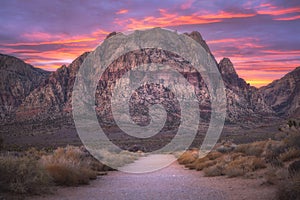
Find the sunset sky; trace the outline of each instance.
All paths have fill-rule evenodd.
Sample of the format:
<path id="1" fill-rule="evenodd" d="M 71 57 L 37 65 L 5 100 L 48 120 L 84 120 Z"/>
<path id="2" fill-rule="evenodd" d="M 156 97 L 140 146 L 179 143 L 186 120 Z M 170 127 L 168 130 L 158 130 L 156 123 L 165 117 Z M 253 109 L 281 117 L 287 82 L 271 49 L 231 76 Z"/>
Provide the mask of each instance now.
<path id="1" fill-rule="evenodd" d="M 115 31 L 119 32 L 129 30 L 156 27 L 166 27 L 182 32 L 190 32 L 195 30 L 200 32 L 218 61 L 224 57 L 230 57 L 239 75 L 252 85 L 259 87 L 279 78 L 296 67 L 300 65 L 300 0 L 250 1 L 203 0 L 199 1 L 189 0 L 185 1 L 175 0 L 136 0 L 120 1 L 116 0 L 104 1 L 106 0 L 89 1 L 79 0 L 75 1 L 61 0 L 41 1 L 3 0 L 0 7 L 0 53 L 16 56 L 37 67 L 52 71 L 64 64 L 67 64 L 85 51 L 92 51 L 110 32 Z"/>

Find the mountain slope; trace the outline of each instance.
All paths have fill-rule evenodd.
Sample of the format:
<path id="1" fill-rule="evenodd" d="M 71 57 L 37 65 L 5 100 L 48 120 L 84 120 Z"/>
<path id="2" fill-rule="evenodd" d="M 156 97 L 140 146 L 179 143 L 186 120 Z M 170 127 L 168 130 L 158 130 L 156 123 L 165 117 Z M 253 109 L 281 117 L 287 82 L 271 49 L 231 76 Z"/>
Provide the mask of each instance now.
<path id="1" fill-rule="evenodd" d="M 88 54 L 87 51 L 74 60 L 68 67 L 64 65 L 55 71 L 51 73 L 47 80 L 41 85 L 34 90 L 24 99 L 22 103 L 17 110 L 17 119 L 20 120 L 33 118 L 38 118 L 41 120 L 49 118 L 54 118 L 58 115 L 70 114 L 71 108 L 71 100 L 72 92 L 76 74 L 81 64 Z"/>
<path id="2" fill-rule="evenodd" d="M 19 121 L 55 119 L 64 116 L 71 117 L 71 106 L 73 86 L 78 69 L 89 53 L 84 53 L 73 61 L 69 66 L 63 66 L 50 74 L 37 69 L 33 68 L 37 74 L 41 73 L 44 78 L 31 84 L 30 89 L 26 89 L 24 95 L 19 97 L 13 96 L 10 98 L 18 99 L 17 103 L 11 104 L 16 111 L 16 116 L 15 120 Z M 110 123 L 114 120 L 109 105 L 112 88 L 117 84 L 122 84 L 118 79 L 133 66 L 138 66 L 151 63 L 162 64 L 166 64 L 180 72 L 196 89 L 196 96 L 199 102 L 201 113 L 201 117 L 208 121 L 210 117 L 210 95 L 203 79 L 199 73 L 186 61 L 179 56 L 163 50 L 155 49 L 145 49 L 131 52 L 130 52 L 116 59 L 107 69 L 100 80 L 96 92 L 96 110 L 101 119 L 107 117 L 106 122 Z M 282 108 L 277 108 L 280 100 L 278 96 L 278 100 L 274 101 L 279 86 L 269 86 L 259 89 L 251 86 L 238 76 L 232 63 L 229 58 L 224 58 L 217 65 L 226 87 L 227 105 L 227 122 L 232 123 L 248 123 L 252 124 L 267 121 L 275 117 L 275 112 L 280 114 Z M 142 85 L 133 96 L 130 103 L 132 108 L 133 119 L 142 124 L 150 119 L 141 115 L 142 112 L 147 117 L 148 107 L 153 104 L 160 103 L 174 115 L 170 116 L 170 121 L 177 118 L 176 113 L 178 114 L 180 110 L 171 91 L 166 90 L 162 84 Z M 208 46 L 199 32 L 195 31 L 186 34 L 202 45 L 205 50 L 214 58 Z M 289 97 L 289 94 L 282 92 L 282 98 L 286 98 L 284 102 L 290 101 L 297 102 L 297 97 Z M 297 74 L 292 75 L 294 81 L 292 85 L 300 85 L 296 80 Z M 161 74 L 161 79 L 170 79 L 169 74 Z M 290 89 L 297 93 L 299 87 L 293 86 Z M 185 88 L 177 84 L 176 90 L 184 90 Z M 297 107 L 295 102 L 292 106 L 288 107 L 291 111 Z M 143 79 L 143 74 L 132 74 L 136 76 Z M 27 74 L 28 77 L 34 77 L 38 75 Z M 15 67 L 16 74 L 21 69 Z M 117 33 L 113 33 L 108 36 L 113 37 Z M 13 86 L 7 86 L 9 89 Z"/>
<path id="3" fill-rule="evenodd" d="M 227 58 L 223 58 L 218 65 L 219 70 L 221 74 L 226 88 L 227 102 L 227 119 L 231 122 L 241 122 L 245 123 L 249 122 L 264 121 L 264 118 L 270 117 L 275 114 L 266 103 L 263 97 L 258 90 L 258 89 L 247 84 L 245 80 L 239 77 L 235 70 L 231 61 Z"/>
<path id="4" fill-rule="evenodd" d="M 139 66 L 143 64 L 155 63 L 160 64 L 167 64 L 171 66 L 181 73 L 188 81 L 196 87 L 196 94 L 202 114 L 201 116 L 207 120 L 209 119 L 210 111 L 210 99 L 208 90 L 200 74 L 194 70 L 192 66 L 181 58 L 167 51 L 154 49 L 146 49 L 132 52 L 120 57 L 111 64 L 103 75 L 96 92 L 96 109 L 100 119 L 106 117 L 110 123 L 113 118 L 110 109 L 109 103 L 111 92 L 115 84 L 122 84 L 117 81 L 125 72 L 130 70 L 132 66 Z M 28 95 L 18 109 L 17 114 L 19 120 L 28 119 L 39 119 L 41 120 L 66 115 L 70 116 L 71 106 L 71 95 L 76 73 L 81 64 L 88 53 L 85 53 L 80 56 L 71 64 L 67 67 L 63 66 L 51 74 L 44 84 L 37 88 Z M 219 70 L 225 83 L 228 103 L 227 108 L 227 121 L 234 123 L 256 122 L 261 121 L 267 116 L 271 116 L 274 114 L 272 110 L 265 102 L 259 91 L 255 88 L 250 86 L 242 79 L 237 74 L 231 62 L 228 58 L 224 58 L 218 65 Z M 139 112 L 142 113 L 147 113 L 147 106 L 157 103 L 162 103 L 172 113 L 176 113 L 181 109 L 174 102 L 171 92 L 165 89 L 162 85 L 143 86 L 137 91 L 137 95 L 133 98 L 131 104 L 137 106 L 132 111 L 136 116 L 134 118 L 139 122 L 144 123 L 149 120 L 147 117 L 140 116 Z M 199 32 L 185 33 L 202 45 L 204 49 L 213 56 L 208 46 Z M 161 74 L 161 79 L 169 79 L 168 74 Z M 111 34 L 111 38 L 116 34 Z M 178 90 L 183 89 L 178 87 Z"/>
<path id="5" fill-rule="evenodd" d="M 7 55 L 0 54 L 0 92 L 1 90 L 0 97 L 0 119 L 5 121 L 9 120 L 10 114 L 14 112 L 15 110 L 21 103 L 26 96 L 37 87 L 46 80 L 50 73 L 41 69 L 36 68 L 15 57 Z"/>
<path id="6" fill-rule="evenodd" d="M 268 105 L 280 116 L 287 117 L 292 116 L 297 113 L 299 113 L 300 101 L 300 67 L 297 67 L 297 68 L 280 79 L 274 81 L 270 84 L 259 89 Z"/>

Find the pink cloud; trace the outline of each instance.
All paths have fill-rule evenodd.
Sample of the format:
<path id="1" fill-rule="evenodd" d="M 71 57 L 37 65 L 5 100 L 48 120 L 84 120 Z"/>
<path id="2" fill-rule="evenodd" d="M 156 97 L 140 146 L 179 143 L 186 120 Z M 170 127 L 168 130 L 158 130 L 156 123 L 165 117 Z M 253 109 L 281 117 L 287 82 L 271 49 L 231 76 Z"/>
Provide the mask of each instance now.
<path id="1" fill-rule="evenodd" d="M 124 14 L 128 13 L 128 10 L 126 9 L 122 9 L 118 11 L 115 13 L 119 15 L 120 14 Z"/>

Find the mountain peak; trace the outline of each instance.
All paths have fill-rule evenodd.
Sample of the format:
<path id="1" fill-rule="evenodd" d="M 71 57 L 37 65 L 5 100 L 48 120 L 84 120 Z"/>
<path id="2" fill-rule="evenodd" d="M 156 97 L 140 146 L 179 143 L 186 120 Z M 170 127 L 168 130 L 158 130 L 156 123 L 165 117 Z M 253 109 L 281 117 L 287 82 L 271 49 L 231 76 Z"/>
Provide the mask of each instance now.
<path id="1" fill-rule="evenodd" d="M 25 74 L 29 72 L 34 71 L 38 73 L 44 74 L 48 74 L 50 73 L 42 69 L 36 68 L 35 68 L 31 65 L 16 57 L 9 55 L 4 54 L 0 54 L 0 69 L 3 70 L 7 70 Z"/>
<path id="2" fill-rule="evenodd" d="M 183 33 L 193 39 L 200 44 L 201 44 L 201 45 L 207 52 L 211 54 L 211 52 L 207 44 L 203 39 L 201 35 L 198 31 L 193 31 L 190 33 Z"/>
<path id="3" fill-rule="evenodd" d="M 292 71 L 289 73 L 296 73 L 300 72 L 300 66 L 297 67 Z"/>
<path id="4" fill-rule="evenodd" d="M 226 85 L 229 87 L 237 87 L 242 89 L 249 88 L 249 86 L 244 79 L 240 78 L 236 72 L 234 67 L 233 64 L 229 58 L 224 58 L 219 62 L 218 67 L 218 68 Z"/>
<path id="5" fill-rule="evenodd" d="M 111 37 L 116 35 L 117 33 L 118 32 L 114 31 L 110 33 L 106 36 L 105 40 L 106 39 L 107 39 Z"/>
<path id="6" fill-rule="evenodd" d="M 198 31 L 193 31 L 190 33 L 184 33 L 199 43 L 200 43 L 204 40 L 203 39 L 201 35 Z"/>
<path id="7" fill-rule="evenodd" d="M 218 66 L 221 73 L 221 74 L 225 75 L 223 74 L 231 75 L 235 75 L 237 74 L 234 68 L 233 64 L 230 59 L 225 57 L 226 58 L 223 58 L 220 62 Z"/>

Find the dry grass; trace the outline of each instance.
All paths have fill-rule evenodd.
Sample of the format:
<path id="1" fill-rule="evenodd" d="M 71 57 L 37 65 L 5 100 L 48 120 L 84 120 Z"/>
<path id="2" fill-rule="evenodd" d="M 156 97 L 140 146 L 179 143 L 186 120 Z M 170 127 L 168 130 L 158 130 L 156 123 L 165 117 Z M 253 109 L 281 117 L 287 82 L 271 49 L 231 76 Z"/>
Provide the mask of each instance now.
<path id="1" fill-rule="evenodd" d="M 52 153 L 48 153 L 44 151 L 40 151 L 33 148 L 28 150 L 25 152 L 21 152 L 10 154 L 7 151 L 7 154 L 0 156 L 0 192 L 4 192 L 28 194 L 35 194 L 44 193 L 50 189 L 48 188 L 54 184 L 68 186 L 76 186 L 82 184 L 88 184 L 91 179 L 96 179 L 98 174 L 102 171 L 104 171 L 112 169 L 104 165 L 97 160 L 90 156 L 90 154 L 82 147 L 68 146 L 64 148 L 58 148 Z"/>
<path id="2" fill-rule="evenodd" d="M 224 173 L 229 177 L 243 176 L 244 175 L 249 172 L 251 172 L 266 167 L 266 163 L 260 158 L 253 156 L 246 156 L 244 157 L 240 156 L 238 157 L 237 157 L 231 162 L 227 165 L 226 165 Z"/>
<path id="3" fill-rule="evenodd" d="M 179 163 L 182 164 L 191 169 L 202 170 L 205 176 L 221 176 L 234 177 L 243 176 L 247 178 L 255 177 L 256 178 L 264 178 L 265 183 L 278 186 L 277 196 L 279 200 L 300 200 L 300 124 L 296 128 L 294 122 L 282 130 L 284 133 L 282 136 L 280 141 L 270 140 L 272 139 L 245 144 L 237 145 L 232 144 L 228 146 L 233 148 L 229 151 L 223 149 L 228 147 L 223 143 L 219 144 L 220 146 L 203 158 L 198 158 L 193 151 L 189 151 L 183 154 L 179 159 Z M 264 170 L 256 171 L 263 168 L 267 168 Z M 221 147 L 223 150 L 218 152 Z"/>
<path id="4" fill-rule="evenodd" d="M 187 151 L 180 157 L 178 161 L 180 164 L 184 164 L 187 168 L 197 170 L 199 171 L 203 169 L 205 176 L 217 176 L 226 175 L 230 177 L 242 176 L 249 172 L 252 172 L 262 168 L 266 168 L 266 163 L 264 159 L 254 156 L 249 156 L 241 152 L 237 152 L 221 153 L 217 151 L 213 151 L 208 154 L 204 157 L 200 158 L 197 158 L 198 152 L 196 151 Z M 261 150 L 265 146 L 260 143 L 254 145 L 256 148 L 258 145 Z"/>
<path id="5" fill-rule="evenodd" d="M 224 165 L 222 164 L 217 164 L 212 166 L 211 166 L 207 168 L 203 169 L 204 175 L 209 177 L 216 176 L 220 176 L 224 175 Z"/>
<path id="6" fill-rule="evenodd" d="M 190 169 L 194 169 L 198 171 L 199 171 L 214 165 L 218 162 L 214 160 L 210 160 L 206 159 L 208 160 L 204 159 L 207 161 L 203 161 L 202 159 L 202 162 L 200 158 L 199 160 L 197 160 L 194 162 L 187 165 L 185 166 Z"/>
<path id="7" fill-rule="evenodd" d="M 44 156 L 41 157 L 41 163 L 45 168 L 51 176 L 56 184 L 61 185 L 72 186 L 76 186 L 80 184 L 88 184 L 90 179 L 96 179 L 97 173 L 92 165 L 93 161 L 89 155 L 80 148 L 71 146 L 67 146 L 66 148 L 59 148 L 54 151 L 53 154 Z"/>
<path id="8" fill-rule="evenodd" d="M 37 161 L 31 158 L 25 157 L 1 156 L 0 159 L 0 191 L 27 194 L 37 194 L 44 193 L 49 185 L 51 185 L 51 179 L 47 172 L 41 167 Z"/>
<path id="9" fill-rule="evenodd" d="M 292 147 L 290 148 L 283 153 L 282 152 L 279 156 L 279 159 L 283 162 L 290 161 L 292 160 L 300 157 L 300 150 L 294 147 Z"/>
<path id="10" fill-rule="evenodd" d="M 214 160 L 224 155 L 223 153 L 217 151 L 213 151 L 209 153 L 208 153 L 206 157 L 210 160 Z"/>
<path id="11" fill-rule="evenodd" d="M 86 169 L 82 167 L 72 166 L 64 164 L 59 164 L 55 163 L 57 164 L 49 164 L 45 167 L 46 169 L 52 177 L 54 181 L 57 185 L 72 186 L 76 186 L 82 184 L 88 184 L 91 179 L 96 179 L 98 174 L 94 171 L 90 169 Z"/>
<path id="12" fill-rule="evenodd" d="M 196 156 L 192 157 L 193 159 L 187 159 L 183 161 L 186 163 L 185 166 L 190 169 L 194 169 L 198 171 L 199 171 L 214 165 L 218 162 L 215 160 L 219 158 L 224 155 L 220 152 L 215 151 L 211 152 L 204 157 L 200 158 L 194 158 Z M 190 157 L 185 157 L 187 158 L 191 158 L 191 154 Z"/>
<path id="13" fill-rule="evenodd" d="M 235 152 L 238 152 L 243 153 L 249 156 L 260 156 L 263 152 L 267 143 L 267 141 L 260 141 L 258 142 L 257 142 L 245 144 L 238 145 L 235 150 Z"/>
<path id="14" fill-rule="evenodd" d="M 181 164 L 186 165 L 194 162 L 198 157 L 198 151 L 194 150 L 187 150 L 189 151 L 185 151 L 178 159 L 179 164 Z"/>
<path id="15" fill-rule="evenodd" d="M 96 155 L 97 155 L 97 158 L 99 158 L 101 162 L 112 167 L 112 168 L 116 169 L 125 165 L 133 162 L 139 158 L 142 154 L 136 152 L 132 152 L 126 151 L 116 152 L 110 151 L 106 149 L 99 149 L 101 150 L 96 150 L 92 152 Z"/>

